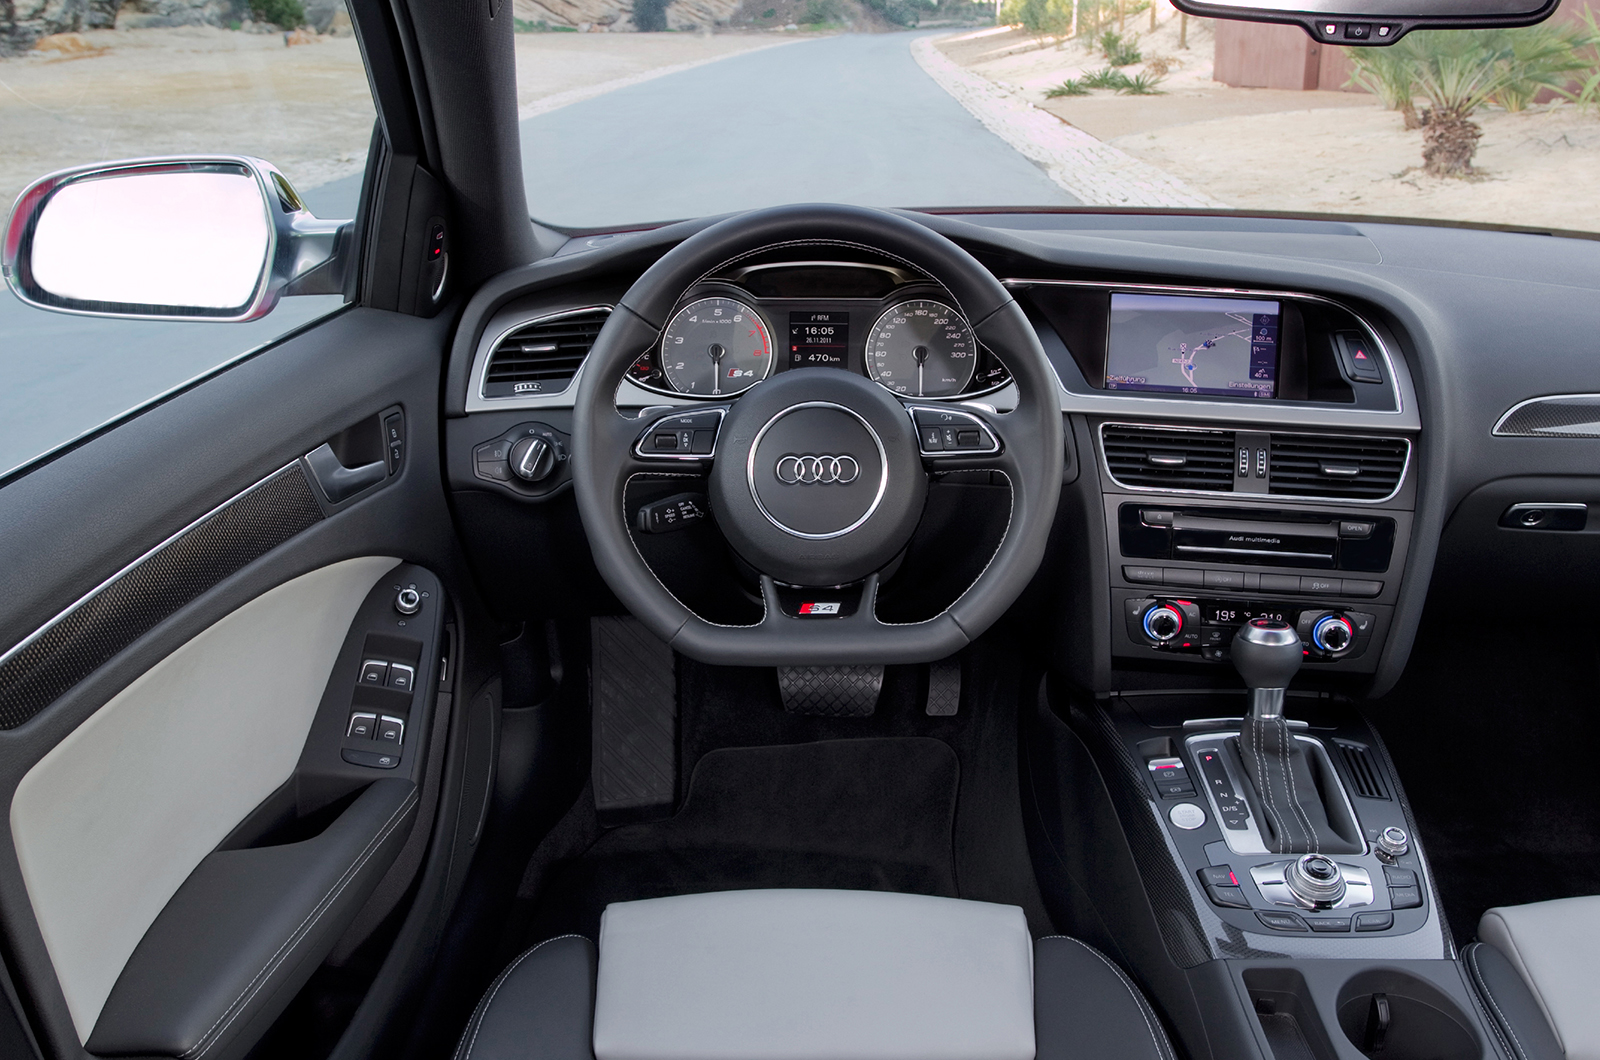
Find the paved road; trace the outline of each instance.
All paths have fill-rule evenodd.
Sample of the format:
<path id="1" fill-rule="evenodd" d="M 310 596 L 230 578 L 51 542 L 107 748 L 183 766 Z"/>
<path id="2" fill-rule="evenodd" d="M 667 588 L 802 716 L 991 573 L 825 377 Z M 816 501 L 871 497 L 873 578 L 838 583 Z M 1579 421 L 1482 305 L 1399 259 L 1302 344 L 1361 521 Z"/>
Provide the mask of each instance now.
<path id="1" fill-rule="evenodd" d="M 912 33 L 826 37 L 736 56 L 604 95 L 522 122 L 524 179 L 533 216 L 559 226 L 588 227 L 692 217 L 795 201 L 837 201 L 870 206 L 1069 205 L 1077 202 L 1038 168 L 987 130 L 918 67 L 908 51 Z"/>
<path id="2" fill-rule="evenodd" d="M 609 93 L 523 122 L 525 177 L 533 216 L 562 226 L 581 227 L 684 218 L 793 201 L 837 201 L 881 206 L 1020 205 L 1070 204 L 1075 201 L 1032 164 L 984 128 L 917 67 L 909 52 L 911 33 L 820 38 L 733 57 Z M 28 309 L 7 292 L 0 295 L 0 474 L 338 305 L 333 298 L 288 298 L 266 319 L 247 325 L 105 321 Z M 351 217 L 359 191 L 359 177 L 302 192 L 319 217 Z"/>

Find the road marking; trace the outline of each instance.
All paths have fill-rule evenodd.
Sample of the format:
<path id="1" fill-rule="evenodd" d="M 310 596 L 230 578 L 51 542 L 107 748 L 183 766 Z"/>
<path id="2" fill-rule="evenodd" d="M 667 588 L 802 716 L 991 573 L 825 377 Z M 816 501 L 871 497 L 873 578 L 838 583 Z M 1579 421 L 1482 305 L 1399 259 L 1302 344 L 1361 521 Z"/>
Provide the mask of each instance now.
<path id="1" fill-rule="evenodd" d="M 924 36 L 911 42 L 911 54 L 921 68 L 988 129 L 1046 171 L 1051 180 L 1087 205 L 1130 207 L 1180 207 L 1227 208 L 1225 204 L 1189 186 L 1164 171 L 1099 140 L 1050 113 L 1031 104 L 1018 93 L 958 66 L 935 47 L 936 37 Z"/>
<path id="2" fill-rule="evenodd" d="M 519 121 L 551 112 L 617 90 L 733 57 L 753 54 L 757 52 L 817 38 L 816 37 L 782 39 L 741 51 L 733 51 L 693 61 L 647 70 L 631 75 L 548 95 L 519 106 L 518 117 Z"/>

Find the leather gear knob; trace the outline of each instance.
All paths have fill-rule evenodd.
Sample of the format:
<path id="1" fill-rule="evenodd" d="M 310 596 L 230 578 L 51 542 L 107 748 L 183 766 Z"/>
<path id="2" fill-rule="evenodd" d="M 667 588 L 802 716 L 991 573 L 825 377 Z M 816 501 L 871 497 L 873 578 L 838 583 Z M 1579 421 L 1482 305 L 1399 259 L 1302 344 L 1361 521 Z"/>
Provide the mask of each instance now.
<path id="1" fill-rule="evenodd" d="M 1249 689 L 1286 689 L 1303 663 L 1304 649 L 1298 634 L 1288 623 L 1271 619 L 1254 619 L 1239 628 L 1232 642 L 1231 655 L 1234 664 Z"/>

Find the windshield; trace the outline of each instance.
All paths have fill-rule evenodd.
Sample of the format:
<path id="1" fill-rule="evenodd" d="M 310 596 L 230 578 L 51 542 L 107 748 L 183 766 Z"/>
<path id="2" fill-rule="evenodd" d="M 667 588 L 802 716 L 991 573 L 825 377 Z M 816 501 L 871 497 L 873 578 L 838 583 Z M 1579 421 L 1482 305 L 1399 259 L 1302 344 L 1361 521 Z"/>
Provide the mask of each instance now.
<path id="1" fill-rule="evenodd" d="M 994 5 L 908 0 L 712 0 L 592 4 L 564 22 L 530 0 L 518 1 L 541 19 L 518 19 L 517 51 L 524 169 L 530 214 L 553 227 L 586 230 L 679 219 L 798 201 L 830 201 L 907 208 L 1107 206 L 1396 217 L 1594 231 L 1600 228 L 1600 36 L 1592 11 L 1568 2 L 1545 24 L 1524 29 L 1416 32 L 1387 49 L 1320 46 L 1298 28 L 1183 16 L 1163 0 L 1005 0 L 997 19 Z"/>

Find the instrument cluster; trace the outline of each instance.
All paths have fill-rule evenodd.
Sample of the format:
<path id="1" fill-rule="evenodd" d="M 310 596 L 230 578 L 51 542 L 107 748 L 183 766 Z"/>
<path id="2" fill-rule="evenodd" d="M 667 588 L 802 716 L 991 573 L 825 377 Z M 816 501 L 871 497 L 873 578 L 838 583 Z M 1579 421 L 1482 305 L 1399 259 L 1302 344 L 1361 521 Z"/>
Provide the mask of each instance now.
<path id="1" fill-rule="evenodd" d="M 980 343 L 944 288 L 893 269 L 893 277 L 876 291 L 856 283 L 839 283 L 831 294 L 826 283 L 786 284 L 774 281 L 787 273 L 757 275 L 752 282 L 714 280 L 698 284 L 681 298 L 656 344 L 632 365 L 628 379 L 647 390 L 682 396 L 725 399 L 758 384 L 773 373 L 804 368 L 831 368 L 864 374 L 897 395 L 910 398 L 964 398 L 997 390 L 1011 381 L 1004 363 Z M 791 267 L 788 273 L 816 278 L 857 272 L 860 267 L 832 268 L 817 262 Z"/>

